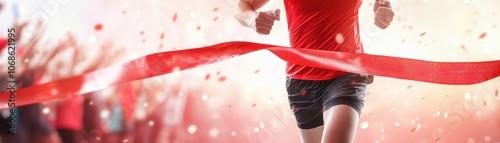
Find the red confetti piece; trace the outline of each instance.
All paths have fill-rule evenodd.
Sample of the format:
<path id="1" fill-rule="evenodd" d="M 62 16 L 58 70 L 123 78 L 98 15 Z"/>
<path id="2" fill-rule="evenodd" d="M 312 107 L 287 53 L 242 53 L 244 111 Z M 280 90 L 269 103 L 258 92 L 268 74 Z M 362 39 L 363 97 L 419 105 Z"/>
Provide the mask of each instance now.
<path id="1" fill-rule="evenodd" d="M 126 14 L 128 12 L 124 10 L 123 9 L 122 14 Z"/>
<path id="2" fill-rule="evenodd" d="M 260 70 L 258 69 L 254 71 L 255 74 L 259 73 Z"/>
<path id="3" fill-rule="evenodd" d="M 468 52 L 468 51 L 464 45 L 460 45 L 460 48 L 466 52 Z"/>
<path id="4" fill-rule="evenodd" d="M 102 30 L 103 26 L 103 25 L 99 23 L 95 25 L 94 28 L 97 32 L 98 31 Z"/>
<path id="5" fill-rule="evenodd" d="M 177 19 L 177 13 L 174 13 L 173 18 L 173 22 L 175 23 Z"/>
<path id="6" fill-rule="evenodd" d="M 163 47 L 163 43 L 160 43 L 159 48 L 160 49 L 164 48 Z"/>
<path id="7" fill-rule="evenodd" d="M 210 76 L 210 73 L 207 73 L 205 77 L 205 80 L 209 80 Z"/>
<path id="8" fill-rule="evenodd" d="M 483 33 L 479 36 L 479 39 L 482 39 L 486 37 L 487 35 L 487 33 L 485 32 Z"/>
<path id="9" fill-rule="evenodd" d="M 499 90 L 497 88 L 495 91 L 495 96 L 498 97 L 499 95 Z"/>
<path id="10" fill-rule="evenodd" d="M 425 32 L 424 32 L 419 35 L 422 36 L 423 36 L 427 33 Z"/>
<path id="11" fill-rule="evenodd" d="M 410 131 L 412 132 L 416 131 L 416 128 L 414 128 Z"/>
<path id="12" fill-rule="evenodd" d="M 256 104 L 255 102 L 252 106 L 252 108 L 256 106 Z"/>
<path id="13" fill-rule="evenodd" d="M 308 90 L 303 89 L 301 92 L 301 96 L 304 97 L 306 95 L 307 91 Z"/>
<path id="14" fill-rule="evenodd" d="M 144 31 L 142 31 L 141 30 L 140 35 L 143 35 L 144 33 Z"/>
<path id="15" fill-rule="evenodd" d="M 439 141 L 441 137 L 438 137 L 435 141 L 435 142 Z"/>
<path id="16" fill-rule="evenodd" d="M 294 108 L 294 112 L 298 112 L 300 109 L 301 108 Z"/>
<path id="17" fill-rule="evenodd" d="M 215 12 L 219 10 L 216 6 L 214 9 L 213 7 L 213 11 L 215 11 Z"/>
<path id="18" fill-rule="evenodd" d="M 216 17 L 212 20 L 214 21 L 218 20 L 218 17 Z"/>
<path id="19" fill-rule="evenodd" d="M 408 89 L 412 88 L 412 85 L 408 85 L 410 86 L 407 86 L 407 90 Z"/>
<path id="20" fill-rule="evenodd" d="M 224 76 L 220 77 L 219 77 L 218 81 L 220 82 L 224 82 L 226 79 L 226 77 Z"/>
<path id="21" fill-rule="evenodd" d="M 201 28 L 201 26 L 197 26 L 196 30 L 199 31 Z"/>
<path id="22" fill-rule="evenodd" d="M 160 39 L 163 39 L 164 37 L 164 32 L 162 32 L 160 36 Z"/>
<path id="23" fill-rule="evenodd" d="M 357 82 L 355 80 L 351 80 L 351 84 L 356 84 Z"/>

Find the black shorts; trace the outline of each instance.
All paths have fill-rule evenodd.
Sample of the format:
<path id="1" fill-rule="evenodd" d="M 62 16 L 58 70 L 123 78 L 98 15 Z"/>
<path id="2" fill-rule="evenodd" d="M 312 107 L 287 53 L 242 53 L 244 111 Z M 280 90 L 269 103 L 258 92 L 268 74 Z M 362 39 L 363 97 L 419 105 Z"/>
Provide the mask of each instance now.
<path id="1" fill-rule="evenodd" d="M 288 77 L 286 79 L 286 86 L 290 107 L 296 118 L 298 127 L 301 129 L 311 129 L 319 126 L 324 125 L 323 116 L 323 112 L 336 105 L 347 105 L 355 109 L 360 114 L 364 105 L 364 101 L 367 90 L 367 85 L 373 82 L 373 76 L 361 74 L 348 73 L 341 76 L 327 80 L 304 80 L 292 79 Z"/>

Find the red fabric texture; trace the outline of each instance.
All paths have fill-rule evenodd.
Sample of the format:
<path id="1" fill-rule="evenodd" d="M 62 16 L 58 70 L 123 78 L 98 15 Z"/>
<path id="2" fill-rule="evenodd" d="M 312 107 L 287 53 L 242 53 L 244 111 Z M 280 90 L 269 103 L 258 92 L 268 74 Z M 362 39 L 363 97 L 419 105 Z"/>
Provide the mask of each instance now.
<path id="1" fill-rule="evenodd" d="M 16 106 L 18 106 L 50 100 L 65 98 L 72 95 L 88 93 L 116 85 L 166 74 L 170 73 L 177 69 L 183 70 L 190 69 L 226 60 L 241 55 L 261 50 L 267 50 L 283 60 L 290 63 L 332 70 L 388 77 L 441 84 L 460 85 L 466 85 L 475 84 L 487 81 L 500 76 L 500 60 L 473 62 L 444 62 L 426 61 L 413 59 L 356 53 L 305 49 L 247 42 L 236 41 L 217 44 L 200 48 L 163 52 L 151 54 L 131 61 L 123 64 L 114 66 L 85 74 L 41 84 L 19 89 L 16 90 Z M 10 91 L 0 92 L 0 101 L 9 101 Z M 117 66 L 122 69 L 121 77 L 115 80 L 108 77 L 116 73 Z M 87 86 L 82 90 L 82 83 L 97 83 L 92 86 Z M 5 109 L 5 106 L 0 106 L 0 109 Z"/>
<path id="2" fill-rule="evenodd" d="M 290 43 L 292 48 L 298 48 L 346 52 L 363 53 L 363 49 L 360 38 L 358 19 L 358 10 L 363 0 L 349 0 L 345 1 L 335 0 L 318 0 L 314 1 L 300 0 L 284 0 L 288 24 L 288 28 L 290 33 Z M 319 68 L 291 63 L 287 63 L 286 74 L 292 78 L 307 80 L 324 80 L 333 78 L 345 74 L 345 72 Z"/>

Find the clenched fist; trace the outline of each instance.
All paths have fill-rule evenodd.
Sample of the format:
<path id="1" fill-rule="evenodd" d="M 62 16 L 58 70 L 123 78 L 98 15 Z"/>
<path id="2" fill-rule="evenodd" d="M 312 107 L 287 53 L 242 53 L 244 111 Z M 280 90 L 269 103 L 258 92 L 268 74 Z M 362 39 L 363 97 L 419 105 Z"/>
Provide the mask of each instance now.
<path id="1" fill-rule="evenodd" d="M 270 34 L 270 32 L 275 21 L 279 21 L 280 19 L 280 10 L 278 9 L 274 10 L 260 12 L 257 12 L 253 15 L 252 20 L 250 24 L 251 29 L 252 28 L 258 33 L 262 35 L 266 35 Z"/>
<path id="2" fill-rule="evenodd" d="M 378 27 L 382 29 L 386 29 L 390 24 L 392 21 L 394 16 L 394 12 L 393 12 L 389 1 L 383 1 L 377 0 L 377 1 L 374 6 L 375 20 L 374 24 Z"/>

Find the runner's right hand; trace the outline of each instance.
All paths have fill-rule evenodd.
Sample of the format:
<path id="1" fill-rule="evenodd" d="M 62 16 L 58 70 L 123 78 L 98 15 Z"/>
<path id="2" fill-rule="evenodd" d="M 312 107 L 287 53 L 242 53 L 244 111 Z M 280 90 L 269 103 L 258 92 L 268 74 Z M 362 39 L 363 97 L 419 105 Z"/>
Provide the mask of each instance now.
<path id="1" fill-rule="evenodd" d="M 266 35 L 270 34 L 270 32 L 275 21 L 279 21 L 280 19 L 280 10 L 278 9 L 274 10 L 258 12 L 255 12 L 252 18 L 252 23 L 251 21 L 250 27 L 254 29 L 255 31 L 261 35 Z"/>

